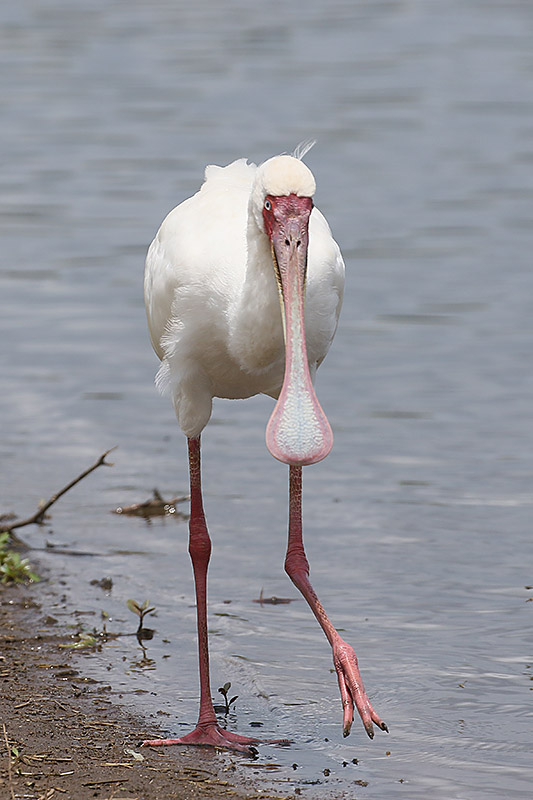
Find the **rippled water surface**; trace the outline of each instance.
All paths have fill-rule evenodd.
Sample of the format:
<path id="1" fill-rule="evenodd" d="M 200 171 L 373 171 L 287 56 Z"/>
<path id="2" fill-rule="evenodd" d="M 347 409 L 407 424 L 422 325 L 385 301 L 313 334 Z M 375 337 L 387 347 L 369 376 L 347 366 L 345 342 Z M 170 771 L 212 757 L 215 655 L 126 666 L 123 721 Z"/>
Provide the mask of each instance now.
<path id="1" fill-rule="evenodd" d="M 21 0 L 0 7 L 2 97 L 0 391 L 2 507 L 25 515 L 113 444 L 113 469 L 101 468 L 58 503 L 46 528 L 23 531 L 35 549 L 49 542 L 73 554 L 35 553 L 76 609 L 109 613 L 113 630 L 134 630 L 126 599 L 148 600 L 158 608 L 146 660 L 132 637 L 120 639 L 84 660 L 83 667 L 172 733 L 185 732 L 196 719 L 197 685 L 192 582 L 183 520 L 145 520 L 109 514 L 117 506 L 146 500 L 155 486 L 166 498 L 187 491 L 185 442 L 168 403 L 152 387 L 156 364 L 146 333 L 141 282 L 145 250 L 166 211 L 198 187 L 204 166 L 246 156 L 258 162 L 311 136 L 319 140 L 306 159 L 318 179 L 317 203 L 330 221 L 347 261 L 347 296 L 336 342 L 317 379 L 318 393 L 335 431 L 335 448 L 327 461 L 305 471 L 305 530 L 314 584 L 333 620 L 356 649 L 368 692 L 392 731 L 369 742 L 359 726 L 343 741 L 340 704 L 328 646 L 304 602 L 262 606 L 251 601 L 259 596 L 297 597 L 283 570 L 286 522 L 286 470 L 266 453 L 263 434 L 272 403 L 268 398 L 218 403 L 204 439 L 204 490 L 214 549 L 210 579 L 210 621 L 214 688 L 229 680 L 239 698 L 229 724 L 236 730 L 295 740 L 289 750 L 266 749 L 248 770 L 286 790 L 299 787 L 305 796 L 466 800 L 530 797 L 533 774 L 531 587 L 532 452 L 533 8 L 530 2 L 310 0 L 306 3 L 182 2 Z M 110 595 L 90 582 L 105 576 L 114 580 Z"/>

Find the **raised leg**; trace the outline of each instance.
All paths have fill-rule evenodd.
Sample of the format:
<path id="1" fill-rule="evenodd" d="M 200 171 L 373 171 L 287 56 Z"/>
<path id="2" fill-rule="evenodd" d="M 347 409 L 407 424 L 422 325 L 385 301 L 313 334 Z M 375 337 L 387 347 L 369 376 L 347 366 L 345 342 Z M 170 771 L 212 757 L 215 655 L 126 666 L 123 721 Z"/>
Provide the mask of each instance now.
<path id="1" fill-rule="evenodd" d="M 302 526 L 302 466 L 289 466 L 289 522 L 288 545 L 285 563 L 285 570 L 295 585 L 305 598 L 323 630 L 332 648 L 334 664 L 338 679 L 344 714 L 343 725 L 343 735 L 348 737 L 354 718 L 354 705 L 358 712 L 370 739 L 374 737 L 373 722 L 382 730 L 388 732 L 387 725 L 380 718 L 374 710 L 365 691 L 358 667 L 357 659 L 353 648 L 343 640 L 332 625 L 309 580 L 309 566 L 303 545 Z"/>
<path id="2" fill-rule="evenodd" d="M 196 727 L 191 733 L 176 739 L 157 739 L 144 741 L 143 745 L 163 745 L 186 744 L 219 746 L 252 753 L 251 745 L 258 743 L 258 739 L 242 736 L 226 731 L 218 725 L 211 698 L 209 668 L 207 617 L 207 573 L 211 550 L 211 542 L 208 532 L 203 508 L 201 482 L 200 438 L 188 439 L 190 481 L 191 509 L 189 527 L 189 551 L 193 567 L 196 595 L 200 689 L 200 708 L 198 721 Z"/>

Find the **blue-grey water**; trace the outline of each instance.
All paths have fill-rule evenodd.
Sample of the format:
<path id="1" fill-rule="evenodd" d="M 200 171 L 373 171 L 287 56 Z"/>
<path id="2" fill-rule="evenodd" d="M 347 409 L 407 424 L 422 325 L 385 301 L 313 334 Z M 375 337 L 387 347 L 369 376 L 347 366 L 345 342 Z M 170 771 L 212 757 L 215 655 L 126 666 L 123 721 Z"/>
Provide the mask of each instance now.
<path id="1" fill-rule="evenodd" d="M 356 649 L 367 691 L 392 732 L 369 741 L 357 721 L 349 739 L 342 740 L 340 703 L 328 645 L 304 601 L 274 606 L 253 604 L 258 595 L 298 596 L 282 570 L 286 531 L 286 470 L 265 451 L 264 431 L 273 401 L 218 402 L 204 440 L 205 500 L 214 547 L 210 577 L 210 622 L 214 689 L 229 679 L 239 698 L 230 725 L 239 732 L 294 739 L 291 749 L 262 748 L 259 760 L 241 768 L 285 792 L 299 788 L 304 796 L 465 800 L 530 798 L 533 779 L 532 517 L 533 441 L 533 5 L 527 0 L 309 0 L 305 4 L 280 2 L 19 0 L 0 7 L 1 153 L 0 325 L 2 510 L 26 514 L 114 444 L 113 469 L 100 468 L 56 504 L 46 528 L 20 531 L 35 549 L 49 542 L 86 557 L 34 552 L 74 609 L 110 613 L 109 630 L 133 630 L 136 621 L 124 605 L 130 596 L 158 607 L 145 662 L 134 638 L 121 638 L 82 660 L 83 668 L 112 686 L 114 694 L 176 735 L 189 730 L 197 715 L 195 615 L 185 522 L 173 519 L 146 521 L 109 513 L 116 506 L 147 500 L 155 486 L 167 497 L 187 491 L 186 448 L 168 399 L 159 397 L 152 383 L 157 364 L 146 334 L 141 277 L 146 249 L 165 213 L 199 186 L 205 163 L 225 164 L 240 156 L 259 161 L 315 136 L 319 142 L 306 158 L 318 181 L 317 201 L 341 245 L 347 264 L 347 292 L 339 332 L 317 379 L 318 394 L 335 431 L 335 448 L 327 460 L 305 471 L 305 529 L 313 582 L 334 622 Z M 114 580 L 111 594 L 90 583 L 105 576 Z"/>

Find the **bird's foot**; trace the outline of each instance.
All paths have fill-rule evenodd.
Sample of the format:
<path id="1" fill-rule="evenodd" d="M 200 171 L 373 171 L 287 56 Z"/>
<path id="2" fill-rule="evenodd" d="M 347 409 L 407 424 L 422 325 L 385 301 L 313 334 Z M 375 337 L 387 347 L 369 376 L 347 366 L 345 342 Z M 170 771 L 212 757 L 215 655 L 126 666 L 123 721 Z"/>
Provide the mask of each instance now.
<path id="1" fill-rule="evenodd" d="M 354 718 L 354 707 L 357 709 L 369 738 L 374 738 L 373 722 L 383 731 L 388 732 L 388 728 L 386 724 L 373 709 L 365 690 L 360 674 L 356 655 L 352 647 L 339 637 L 333 646 L 333 658 L 338 680 L 344 712 L 343 727 L 343 736 L 347 737 L 350 732 Z"/>
<path id="2" fill-rule="evenodd" d="M 162 739 L 146 740 L 142 742 L 142 746 L 189 745 L 209 746 L 237 750 L 252 755 L 256 753 L 254 745 L 259 744 L 289 744 L 291 740 L 261 740 L 254 737 L 247 737 L 225 730 L 215 723 L 205 725 L 199 725 L 187 735 L 176 739 Z"/>

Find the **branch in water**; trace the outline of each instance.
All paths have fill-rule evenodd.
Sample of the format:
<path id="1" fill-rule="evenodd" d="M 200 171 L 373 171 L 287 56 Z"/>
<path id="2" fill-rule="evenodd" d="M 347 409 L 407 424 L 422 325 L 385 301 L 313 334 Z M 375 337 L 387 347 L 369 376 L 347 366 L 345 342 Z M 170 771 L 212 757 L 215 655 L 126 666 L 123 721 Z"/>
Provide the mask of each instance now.
<path id="1" fill-rule="evenodd" d="M 107 466 L 113 466 L 113 464 L 105 461 L 108 454 L 117 448 L 113 447 L 102 454 L 94 464 L 80 474 L 54 495 L 45 503 L 31 516 L 23 520 L 16 521 L 8 525 L 0 525 L 1 531 L 10 533 L 11 541 L 15 544 L 25 546 L 25 543 L 14 534 L 12 530 L 31 524 L 41 524 L 48 509 L 62 496 L 88 475 L 102 465 Z"/>

